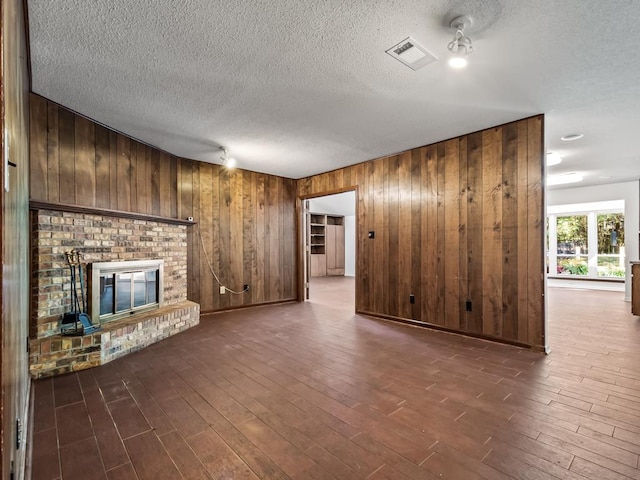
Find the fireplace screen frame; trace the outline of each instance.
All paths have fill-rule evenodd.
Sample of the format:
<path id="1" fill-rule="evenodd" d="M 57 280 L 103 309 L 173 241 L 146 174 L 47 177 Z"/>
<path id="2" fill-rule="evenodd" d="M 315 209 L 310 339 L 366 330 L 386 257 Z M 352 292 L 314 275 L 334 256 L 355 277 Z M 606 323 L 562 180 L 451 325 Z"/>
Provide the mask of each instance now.
<path id="1" fill-rule="evenodd" d="M 95 262 L 90 264 L 88 273 L 89 281 L 88 295 L 91 317 L 94 323 L 104 323 L 162 307 L 163 303 L 163 292 L 164 262 L 161 258 L 152 260 L 143 260 L 108 262 Z M 133 301 L 130 308 L 118 311 L 114 307 L 114 313 L 101 314 L 101 277 L 111 276 L 114 280 L 113 288 L 114 294 L 114 302 L 117 306 L 117 293 L 116 278 L 121 275 L 132 274 L 144 271 L 145 277 L 148 272 L 156 272 L 156 302 L 149 303 L 136 307 Z M 131 293 L 131 299 L 134 295 L 134 284 L 132 284 Z"/>

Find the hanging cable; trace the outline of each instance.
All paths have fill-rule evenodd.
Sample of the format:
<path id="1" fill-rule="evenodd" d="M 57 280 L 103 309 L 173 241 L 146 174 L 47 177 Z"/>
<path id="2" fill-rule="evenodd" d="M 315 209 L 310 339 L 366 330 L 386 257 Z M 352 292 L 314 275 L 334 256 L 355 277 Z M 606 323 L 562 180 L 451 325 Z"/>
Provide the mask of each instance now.
<path id="1" fill-rule="evenodd" d="M 226 292 L 237 295 L 241 295 L 249 291 L 248 287 L 240 291 L 236 291 L 229 288 L 223 284 L 214 270 L 211 264 L 209 257 L 207 253 L 202 235 L 198 223 L 195 224 L 195 225 L 200 242 L 199 242 L 201 247 L 207 264 L 209 269 L 212 274 L 218 285 L 225 288 Z"/>

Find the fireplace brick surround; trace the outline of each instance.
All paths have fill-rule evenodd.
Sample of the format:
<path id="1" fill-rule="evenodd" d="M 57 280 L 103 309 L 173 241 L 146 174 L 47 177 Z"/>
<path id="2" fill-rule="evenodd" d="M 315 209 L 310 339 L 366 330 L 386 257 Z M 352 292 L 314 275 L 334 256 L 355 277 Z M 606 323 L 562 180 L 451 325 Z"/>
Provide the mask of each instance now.
<path id="1" fill-rule="evenodd" d="M 32 308 L 30 330 L 30 370 L 33 377 L 38 378 L 60 374 L 100 365 L 178 333 L 199 323 L 199 304 L 187 300 L 187 225 L 168 223 L 159 220 L 138 219 L 117 216 L 117 213 L 95 214 L 47 209 L 32 209 Z M 164 263 L 163 307 L 151 311 L 132 315 L 126 318 L 103 324 L 100 331 L 80 337 L 60 336 L 60 322 L 62 314 L 71 310 L 70 299 L 70 273 L 64 252 L 72 249 L 81 251 L 83 263 L 136 260 L 162 259 Z M 87 272 L 83 271 L 85 281 Z"/>

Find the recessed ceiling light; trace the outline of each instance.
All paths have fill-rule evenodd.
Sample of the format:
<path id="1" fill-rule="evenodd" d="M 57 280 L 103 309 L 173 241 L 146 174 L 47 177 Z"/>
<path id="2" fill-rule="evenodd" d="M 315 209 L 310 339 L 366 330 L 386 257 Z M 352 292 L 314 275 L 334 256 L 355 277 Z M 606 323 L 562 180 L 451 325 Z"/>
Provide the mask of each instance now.
<path id="1" fill-rule="evenodd" d="M 567 174 L 551 175 L 547 176 L 547 185 L 549 186 L 576 183 L 583 181 L 583 176 L 577 173 L 565 173 Z"/>
<path id="2" fill-rule="evenodd" d="M 561 140 L 566 141 L 572 141 L 577 140 L 583 138 L 584 134 L 574 133 L 572 134 L 568 134 L 562 137 L 561 136 Z"/>
<path id="3" fill-rule="evenodd" d="M 560 164 L 562 161 L 562 157 L 561 157 L 557 154 L 551 152 L 547 152 L 546 159 L 546 165 L 548 166 L 552 166 Z"/>

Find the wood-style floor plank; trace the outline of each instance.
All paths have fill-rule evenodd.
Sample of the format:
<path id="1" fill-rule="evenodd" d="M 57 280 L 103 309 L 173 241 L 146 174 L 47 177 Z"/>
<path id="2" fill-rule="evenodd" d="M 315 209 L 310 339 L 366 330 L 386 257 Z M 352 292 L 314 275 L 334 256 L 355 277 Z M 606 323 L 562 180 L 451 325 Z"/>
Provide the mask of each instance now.
<path id="1" fill-rule="evenodd" d="M 33 480 L 104 478 L 109 480 L 241 478 L 254 479 L 487 479 L 640 479 L 640 326 L 619 293 L 571 290 L 566 288 L 549 289 L 550 356 L 519 348 L 370 318 L 353 314 L 353 278 L 314 278 L 310 302 L 227 312 L 203 317 L 200 326 L 96 369 L 34 382 Z"/>

